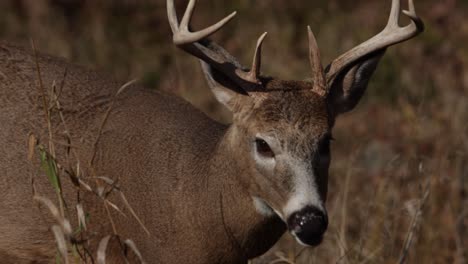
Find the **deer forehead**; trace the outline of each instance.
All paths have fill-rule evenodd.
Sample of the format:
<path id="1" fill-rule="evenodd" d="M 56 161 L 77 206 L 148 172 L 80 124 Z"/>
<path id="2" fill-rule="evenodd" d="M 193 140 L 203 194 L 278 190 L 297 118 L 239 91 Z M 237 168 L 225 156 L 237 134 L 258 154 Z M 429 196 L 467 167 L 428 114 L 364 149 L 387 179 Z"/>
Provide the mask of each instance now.
<path id="1" fill-rule="evenodd" d="M 285 81 L 274 81 L 266 84 L 266 91 L 259 95 L 252 95 L 259 98 L 256 102 L 254 107 L 247 110 L 242 114 L 249 116 L 241 119 L 252 133 L 263 133 L 272 134 L 279 140 L 281 144 L 291 145 L 291 144 L 304 146 L 317 140 L 330 131 L 330 120 L 325 99 L 311 90 L 312 83 L 305 82 Z"/>

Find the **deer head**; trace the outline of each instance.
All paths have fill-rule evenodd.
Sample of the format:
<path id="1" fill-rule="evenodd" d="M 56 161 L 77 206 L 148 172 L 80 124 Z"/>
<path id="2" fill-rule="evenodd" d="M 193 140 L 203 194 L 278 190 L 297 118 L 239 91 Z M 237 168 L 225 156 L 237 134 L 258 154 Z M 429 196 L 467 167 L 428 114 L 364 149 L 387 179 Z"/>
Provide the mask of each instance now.
<path id="1" fill-rule="evenodd" d="M 212 26 L 197 32 L 190 32 L 189 26 L 196 0 L 190 0 L 186 11 L 179 25 L 175 10 L 173 0 L 167 0 L 168 16 L 173 33 L 173 43 L 187 52 L 200 59 L 205 76 L 217 100 L 226 106 L 233 114 L 233 122 L 226 136 L 226 141 L 232 151 L 229 155 L 245 168 L 239 176 L 239 180 L 251 195 L 258 211 L 266 216 L 279 216 L 287 225 L 289 230 L 301 244 L 316 245 L 320 243 L 328 224 L 325 204 L 327 193 L 327 182 L 330 159 L 330 142 L 332 138 L 332 129 L 337 116 L 353 109 L 364 94 L 369 80 L 387 47 L 411 39 L 423 31 L 424 24 L 416 14 L 413 1 L 409 0 L 409 10 L 402 12 L 411 19 L 411 23 L 403 28 L 398 25 L 401 10 L 399 0 L 393 0 L 390 17 L 387 25 L 383 31 L 372 38 L 338 57 L 324 70 L 321 63 L 320 54 L 314 35 L 308 26 L 309 46 L 309 56 L 312 81 L 285 81 L 261 75 L 261 52 L 266 33 L 262 34 L 257 43 L 251 68 L 245 68 L 228 52 L 207 38 L 228 23 L 237 13 L 233 13 Z"/>

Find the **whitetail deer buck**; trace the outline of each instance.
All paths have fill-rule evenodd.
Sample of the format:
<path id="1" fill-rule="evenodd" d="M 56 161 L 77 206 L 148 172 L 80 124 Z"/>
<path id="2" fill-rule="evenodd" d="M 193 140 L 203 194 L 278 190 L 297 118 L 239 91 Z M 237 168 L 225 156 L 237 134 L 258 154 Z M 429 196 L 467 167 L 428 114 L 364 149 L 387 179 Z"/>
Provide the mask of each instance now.
<path id="1" fill-rule="evenodd" d="M 110 78 L 44 55 L 35 56 L 23 49 L 6 44 L 0 44 L 0 145 L 2 149 L 0 156 L 0 259 L 2 263 L 50 263 L 55 257 L 55 240 L 49 229 L 51 221 L 33 202 L 31 191 L 31 175 L 35 175 L 36 192 L 53 197 L 53 191 L 35 163 L 31 164 L 26 158 L 29 152 L 26 144 L 29 134 L 33 133 L 45 143 L 51 138 L 43 114 L 43 98 L 38 88 L 37 68 L 42 72 L 42 83 L 47 87 L 63 79 L 65 68 L 69 70 L 59 96 L 67 128 L 55 113 L 49 117 L 54 126 L 52 133 L 55 142 L 70 140 L 76 154 L 71 159 L 80 159 L 84 178 L 92 165 L 95 175 L 118 178 L 120 187 L 149 232 L 149 237 L 132 218 L 116 217 L 114 226 L 122 237 L 132 238 L 148 263 L 244 263 L 268 250 L 287 229 L 301 244 L 313 246 L 320 244 L 328 224 L 325 206 L 330 155 L 331 132 L 337 116 L 354 108 L 364 93 L 369 80 L 387 47 L 411 39 L 423 31 L 423 24 L 416 14 L 413 1 L 409 0 L 409 11 L 403 11 L 412 21 L 405 28 L 398 25 L 401 10 L 399 0 L 393 0 L 388 25 L 381 33 L 337 58 L 323 71 L 315 38 L 309 27 L 311 81 L 284 81 L 260 75 L 261 49 L 265 33 L 258 41 L 251 69 L 247 70 L 225 50 L 207 38 L 233 18 L 234 13 L 209 28 L 193 33 L 188 30 L 196 0 L 191 0 L 179 25 L 173 0 L 167 0 L 167 8 L 174 44 L 200 60 L 207 80 L 218 101 L 233 112 L 233 123 L 227 126 L 213 121 L 183 100 L 170 95 L 136 86 L 127 90 L 118 96 L 97 144 L 93 144 L 118 85 Z M 108 215 L 94 199 L 82 202 L 89 212 L 89 224 L 94 232 L 88 239 L 95 241 L 111 228 L 101 220 Z M 58 162 L 64 164 L 77 162 L 68 160 L 69 144 L 56 146 Z M 111 263 L 120 262 L 122 251 L 110 247 L 106 259 Z M 76 188 L 63 181 L 63 194 L 73 198 Z"/>

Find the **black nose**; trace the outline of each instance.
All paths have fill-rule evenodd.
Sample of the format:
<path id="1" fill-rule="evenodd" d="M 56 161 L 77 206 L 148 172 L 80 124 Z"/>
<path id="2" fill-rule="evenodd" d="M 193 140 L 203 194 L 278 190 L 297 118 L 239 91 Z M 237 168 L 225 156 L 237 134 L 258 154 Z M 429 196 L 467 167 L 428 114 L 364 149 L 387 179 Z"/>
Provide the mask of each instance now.
<path id="1" fill-rule="evenodd" d="M 312 206 L 308 206 L 297 212 L 293 214 L 289 217 L 287 222 L 289 230 L 303 243 L 311 246 L 315 246 L 321 243 L 324 234 L 328 226 L 328 219 L 325 213 L 317 208 Z"/>

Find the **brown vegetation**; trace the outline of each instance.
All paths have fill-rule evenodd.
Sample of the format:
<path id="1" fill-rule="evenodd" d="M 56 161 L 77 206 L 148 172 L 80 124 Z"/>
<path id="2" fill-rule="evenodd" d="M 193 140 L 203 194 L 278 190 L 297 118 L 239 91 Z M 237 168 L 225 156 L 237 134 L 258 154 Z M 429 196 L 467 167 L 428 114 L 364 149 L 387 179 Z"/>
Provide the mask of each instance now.
<path id="1" fill-rule="evenodd" d="M 468 51 L 465 44 L 468 39 L 468 23 L 464 17 L 468 10 L 468 4 L 460 0 L 415 0 L 419 15 L 426 21 L 427 31 L 415 40 L 389 49 L 369 86 L 366 98 L 355 111 L 339 119 L 335 130 L 328 205 L 331 225 L 323 245 L 315 249 L 302 249 L 288 235 L 262 260 L 252 261 L 258 263 L 274 260 L 278 263 L 393 263 L 406 261 L 410 263 L 466 263 L 468 259 Z M 88 0 L 4 0 L 0 2 L 0 37 L 29 47 L 29 38 L 34 39 L 38 50 L 65 57 L 72 62 L 106 69 L 123 81 L 139 77 L 148 86 L 179 94 L 217 119 L 228 120 L 229 116 L 214 100 L 206 85 L 196 60 L 173 47 L 165 14 L 165 0 L 120 1 Z M 325 62 L 376 33 L 384 26 L 391 1 L 338 0 L 304 1 L 272 0 L 268 1 L 230 0 L 224 1 L 204 0 L 199 3 L 194 25 L 207 25 L 234 10 L 239 11 L 238 18 L 214 38 L 247 63 L 252 56 L 254 43 L 261 32 L 269 31 L 264 47 L 264 73 L 286 79 L 299 79 L 308 77 L 306 25 L 310 24 L 315 31 Z"/>

